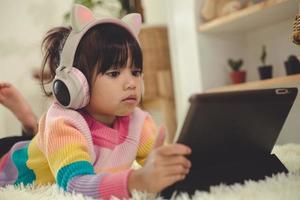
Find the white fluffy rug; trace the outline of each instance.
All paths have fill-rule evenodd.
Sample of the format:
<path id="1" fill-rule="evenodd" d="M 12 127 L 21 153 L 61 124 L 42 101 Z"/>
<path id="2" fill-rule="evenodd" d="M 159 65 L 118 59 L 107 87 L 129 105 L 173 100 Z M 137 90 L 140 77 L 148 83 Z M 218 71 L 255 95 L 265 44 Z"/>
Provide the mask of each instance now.
<path id="1" fill-rule="evenodd" d="M 264 200 L 269 199 L 275 200 L 279 199 L 300 200 L 300 144 L 286 144 L 281 146 L 275 146 L 273 151 L 290 171 L 290 174 L 279 174 L 272 177 L 269 177 L 264 180 L 258 182 L 250 181 L 245 182 L 245 184 L 237 184 L 230 186 L 222 185 L 211 187 L 209 192 L 199 192 L 198 190 L 192 198 L 194 200 L 213 200 L 217 199 L 228 200 L 240 199 L 244 200 L 251 199 L 260 199 Z M 54 185 L 45 186 L 37 188 L 25 187 L 19 187 L 9 186 L 5 188 L 0 188 L 0 200 L 78 200 L 89 200 L 91 199 L 78 194 L 72 194 L 61 191 Z M 160 199 L 162 198 L 147 194 L 135 192 L 132 199 Z M 173 200 L 189 200 L 190 198 L 185 194 L 181 194 Z"/>

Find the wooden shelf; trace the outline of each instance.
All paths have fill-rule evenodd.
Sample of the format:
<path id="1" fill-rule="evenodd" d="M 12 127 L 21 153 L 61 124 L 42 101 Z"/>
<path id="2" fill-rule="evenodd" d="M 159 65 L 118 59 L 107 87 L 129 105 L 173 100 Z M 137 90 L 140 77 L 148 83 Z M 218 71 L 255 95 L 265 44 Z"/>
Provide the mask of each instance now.
<path id="1" fill-rule="evenodd" d="M 279 77 L 271 79 L 250 82 L 238 84 L 229 85 L 221 87 L 215 88 L 213 88 L 207 91 L 208 92 L 219 92 L 232 91 L 243 90 L 256 89 L 263 88 L 282 87 L 287 87 L 299 85 L 300 87 L 300 76 L 298 73 L 297 75 L 293 75 L 281 77 Z"/>
<path id="2" fill-rule="evenodd" d="M 200 25 L 198 30 L 202 33 L 213 33 L 236 32 L 244 32 L 272 24 L 277 23 L 284 20 L 292 18 L 298 13 L 298 8 L 299 0 L 269 0 L 262 2 L 246 8 L 230 14 L 223 17 L 217 18 L 209 22 Z"/>

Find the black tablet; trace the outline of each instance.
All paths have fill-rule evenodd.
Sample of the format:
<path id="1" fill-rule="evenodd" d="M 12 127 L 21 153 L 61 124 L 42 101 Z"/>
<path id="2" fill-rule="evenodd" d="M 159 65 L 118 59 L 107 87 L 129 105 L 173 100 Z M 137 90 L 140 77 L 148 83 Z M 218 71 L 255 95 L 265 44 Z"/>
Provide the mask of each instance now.
<path id="1" fill-rule="evenodd" d="M 197 94 L 193 95 L 190 99 L 190 106 L 179 136 L 177 142 L 185 144 L 191 147 L 193 152 L 190 158 L 194 166 L 198 166 L 217 164 L 239 159 L 249 159 L 249 157 L 270 154 L 275 143 L 279 135 L 290 110 L 297 95 L 297 88 L 278 88 L 274 89 L 250 90 L 245 91 L 225 92 Z"/>

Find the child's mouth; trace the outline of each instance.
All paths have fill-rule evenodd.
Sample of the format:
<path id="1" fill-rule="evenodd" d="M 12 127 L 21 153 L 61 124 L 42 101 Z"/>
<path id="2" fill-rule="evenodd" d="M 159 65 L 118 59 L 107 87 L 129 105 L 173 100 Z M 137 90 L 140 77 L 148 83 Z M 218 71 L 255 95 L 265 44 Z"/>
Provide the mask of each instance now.
<path id="1" fill-rule="evenodd" d="M 135 104 L 137 101 L 137 99 L 135 95 L 131 95 L 127 97 L 122 100 L 122 102 L 128 103 L 131 104 Z"/>

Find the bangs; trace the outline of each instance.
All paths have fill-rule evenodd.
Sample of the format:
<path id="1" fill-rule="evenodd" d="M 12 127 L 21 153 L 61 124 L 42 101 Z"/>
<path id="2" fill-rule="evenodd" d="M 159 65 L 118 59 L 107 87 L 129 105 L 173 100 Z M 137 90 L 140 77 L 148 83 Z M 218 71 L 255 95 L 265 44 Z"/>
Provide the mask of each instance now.
<path id="1" fill-rule="evenodd" d="M 110 69 L 116 69 L 125 67 L 128 65 L 135 68 L 140 69 L 142 72 L 143 68 L 142 51 L 135 37 L 124 28 L 113 24 L 101 24 L 98 30 L 100 29 L 102 30 L 95 33 L 100 36 L 95 38 L 101 39 L 97 41 L 98 50 L 97 67 L 97 74 L 104 73 Z M 127 63 L 129 61 L 132 63 Z"/>

